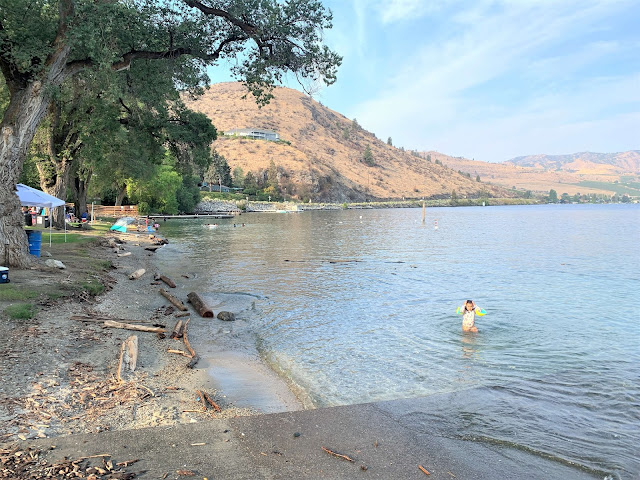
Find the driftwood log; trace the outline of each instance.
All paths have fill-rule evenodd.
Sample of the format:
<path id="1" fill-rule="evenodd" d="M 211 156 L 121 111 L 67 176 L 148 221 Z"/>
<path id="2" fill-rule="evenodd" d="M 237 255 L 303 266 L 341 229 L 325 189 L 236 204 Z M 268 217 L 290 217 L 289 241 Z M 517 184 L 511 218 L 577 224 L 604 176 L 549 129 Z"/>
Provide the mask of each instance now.
<path id="1" fill-rule="evenodd" d="M 158 333 L 164 333 L 166 329 L 158 327 L 151 327 L 147 326 L 124 323 L 111 320 L 106 320 L 108 321 L 104 321 L 104 327 L 117 328 L 131 330 L 147 332 Z"/>
<path id="2" fill-rule="evenodd" d="M 174 327 L 174 328 L 171 335 L 170 336 L 171 339 L 175 339 L 183 337 L 182 336 L 182 331 L 183 327 L 182 320 L 178 320 Z"/>
<path id="3" fill-rule="evenodd" d="M 131 252 L 126 252 L 122 253 L 117 253 L 118 258 L 119 257 L 123 257 L 130 256 L 131 254 Z"/>
<path id="4" fill-rule="evenodd" d="M 190 345 L 188 338 L 187 330 L 190 319 L 189 317 L 184 324 L 183 333 L 183 340 L 186 347 L 192 357 L 191 361 L 187 365 L 188 368 L 193 368 L 199 362 L 199 357 Z"/>
<path id="5" fill-rule="evenodd" d="M 146 271 L 145 269 L 141 268 L 130 274 L 128 278 L 131 280 L 134 280 L 140 278 Z"/>
<path id="6" fill-rule="evenodd" d="M 114 321 L 124 323 L 143 322 L 149 322 L 149 320 L 133 320 L 117 318 L 107 316 L 103 315 L 91 314 L 86 315 L 74 315 L 70 317 L 71 320 L 75 320 L 85 322 L 95 322 Z"/>
<path id="7" fill-rule="evenodd" d="M 124 363 L 130 371 L 134 371 L 137 365 L 138 351 L 138 339 L 137 335 L 132 335 L 124 341 L 125 345 Z"/>
<path id="8" fill-rule="evenodd" d="M 153 278 L 156 280 L 160 280 L 166 284 L 171 288 L 176 288 L 176 283 L 172 280 L 166 276 L 162 275 L 157 275 Z"/>
<path id="9" fill-rule="evenodd" d="M 200 315 L 205 318 L 213 318 L 214 314 L 212 310 L 196 292 L 190 292 L 187 296 L 188 300 L 193 306 Z"/>
<path id="10" fill-rule="evenodd" d="M 183 311 L 187 311 L 188 309 L 179 299 L 174 296 L 170 294 L 165 290 L 164 289 L 160 289 L 160 293 L 175 306 L 180 310 Z"/>
<path id="11" fill-rule="evenodd" d="M 180 312 L 182 313 L 178 313 L 174 315 L 177 319 L 178 318 L 186 316 L 188 316 L 191 314 L 188 312 Z"/>

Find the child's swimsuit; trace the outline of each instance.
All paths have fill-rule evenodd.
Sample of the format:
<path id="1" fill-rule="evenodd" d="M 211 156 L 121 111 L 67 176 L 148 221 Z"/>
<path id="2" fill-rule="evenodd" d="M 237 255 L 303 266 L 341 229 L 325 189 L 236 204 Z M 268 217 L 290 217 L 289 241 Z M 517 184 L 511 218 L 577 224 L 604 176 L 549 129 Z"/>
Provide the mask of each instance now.
<path id="1" fill-rule="evenodd" d="M 463 314 L 463 320 L 462 325 L 464 329 L 469 329 L 473 327 L 474 326 L 475 316 L 475 307 L 472 311 L 467 311 L 465 306 L 463 306 L 462 309 L 464 313 Z"/>

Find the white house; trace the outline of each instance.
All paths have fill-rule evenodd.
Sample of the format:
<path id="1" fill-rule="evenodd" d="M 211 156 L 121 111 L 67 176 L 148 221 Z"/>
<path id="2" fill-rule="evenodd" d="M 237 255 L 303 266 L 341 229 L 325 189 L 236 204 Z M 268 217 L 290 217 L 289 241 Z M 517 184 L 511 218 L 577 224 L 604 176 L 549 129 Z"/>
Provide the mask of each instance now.
<path id="1" fill-rule="evenodd" d="M 254 128 L 241 128 L 239 129 L 235 129 L 224 131 L 225 135 L 238 136 L 247 137 L 252 139 L 274 141 L 279 141 L 280 139 L 279 135 L 276 131 Z"/>

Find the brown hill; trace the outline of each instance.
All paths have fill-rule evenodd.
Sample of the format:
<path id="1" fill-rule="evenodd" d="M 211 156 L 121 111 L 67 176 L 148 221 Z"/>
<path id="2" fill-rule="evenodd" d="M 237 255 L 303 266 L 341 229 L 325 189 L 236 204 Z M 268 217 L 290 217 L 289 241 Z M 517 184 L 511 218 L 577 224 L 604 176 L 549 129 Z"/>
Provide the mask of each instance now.
<path id="1" fill-rule="evenodd" d="M 640 151 L 627 151 L 615 153 L 600 153 L 586 152 L 563 155 L 534 155 L 517 157 L 506 162 L 517 166 L 537 168 L 546 171 L 561 171 L 579 174 L 606 177 L 625 175 L 640 175 Z"/>
<path id="2" fill-rule="evenodd" d="M 503 197 L 512 196 L 512 192 L 497 186 L 477 182 L 446 167 L 427 160 L 415 152 L 411 153 L 388 145 L 360 127 L 357 123 L 324 106 L 298 91 L 287 88 L 276 88 L 275 97 L 268 106 L 259 109 L 251 97 L 242 98 L 246 92 L 240 83 L 222 83 L 213 85 L 198 101 L 188 103 L 192 109 L 205 113 L 221 133 L 236 128 L 255 128 L 273 130 L 279 134 L 282 142 L 275 142 L 220 135 L 213 147 L 226 158 L 232 170 L 239 165 L 245 173 L 250 171 L 255 175 L 264 175 L 272 160 L 278 168 L 280 188 L 287 194 L 303 199 L 310 198 L 316 201 L 363 201 L 368 199 L 431 198 L 446 198 L 455 190 L 459 197 L 475 197 L 486 196 Z M 369 162 L 364 161 L 367 147 L 372 151 Z"/>
<path id="3" fill-rule="evenodd" d="M 624 185 L 624 181 L 632 180 L 640 174 L 640 152 L 635 151 L 613 154 L 605 154 L 583 153 L 559 156 L 537 155 L 516 158 L 503 163 L 492 163 L 475 161 L 459 157 L 452 157 L 436 152 L 426 152 L 453 169 L 479 176 L 483 182 L 490 182 L 512 189 L 529 190 L 535 193 L 547 193 L 552 188 L 559 193 L 602 194 L 626 193 L 638 196 L 637 187 Z"/>

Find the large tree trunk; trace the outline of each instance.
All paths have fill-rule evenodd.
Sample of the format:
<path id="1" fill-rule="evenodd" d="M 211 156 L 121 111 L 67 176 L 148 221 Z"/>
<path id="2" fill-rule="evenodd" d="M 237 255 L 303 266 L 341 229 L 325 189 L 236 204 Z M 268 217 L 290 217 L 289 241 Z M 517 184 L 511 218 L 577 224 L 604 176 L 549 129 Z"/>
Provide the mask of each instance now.
<path id="1" fill-rule="evenodd" d="M 122 203 L 127 193 L 127 188 L 126 183 L 120 190 L 118 194 L 115 202 L 115 206 L 122 206 Z"/>
<path id="2" fill-rule="evenodd" d="M 33 260 L 28 253 L 27 237 L 24 230 L 24 218 L 22 214 L 20 202 L 15 192 L 15 186 L 22 171 L 25 158 L 38 126 L 46 114 L 51 100 L 49 88 L 60 85 L 64 78 L 64 68 L 70 52 L 69 47 L 61 46 L 48 58 L 46 74 L 42 78 L 32 79 L 23 83 L 18 80 L 6 81 L 10 94 L 10 101 L 0 124 L 0 259 L 4 259 L 8 249 L 9 266 L 23 268 L 31 264 Z"/>
<path id="3" fill-rule="evenodd" d="M 26 87 L 12 94 L 11 99 L 0 126 L 1 131 L 0 140 L 0 259 L 4 260 L 7 248 L 9 252 L 9 266 L 23 268 L 31 264 L 32 260 L 28 253 L 27 237 L 24 230 L 24 218 L 21 212 L 21 205 L 16 193 L 15 186 L 22 169 L 29 146 L 34 136 L 37 127 L 45 115 L 50 100 L 44 91 L 43 85 L 39 82 L 33 82 Z"/>
<path id="4" fill-rule="evenodd" d="M 90 171 L 86 176 L 86 180 L 79 177 L 81 176 L 76 176 L 74 180 L 74 188 L 76 196 L 75 211 L 76 209 L 76 216 L 80 217 L 84 213 L 88 213 L 87 202 L 87 195 L 89 182 L 91 177 Z"/>

